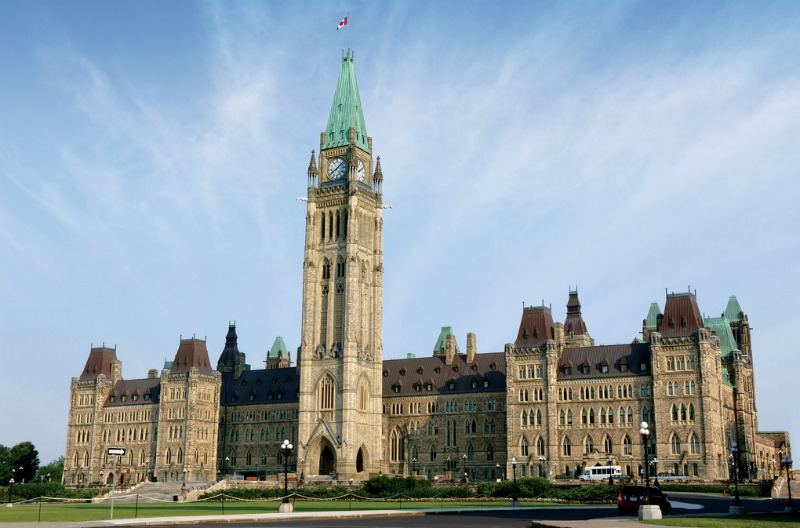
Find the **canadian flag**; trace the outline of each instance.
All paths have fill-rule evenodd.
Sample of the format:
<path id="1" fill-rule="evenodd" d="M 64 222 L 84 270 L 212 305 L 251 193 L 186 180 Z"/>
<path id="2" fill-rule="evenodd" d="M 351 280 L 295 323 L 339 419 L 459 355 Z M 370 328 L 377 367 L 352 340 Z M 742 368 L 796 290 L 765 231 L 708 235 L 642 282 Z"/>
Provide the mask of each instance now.
<path id="1" fill-rule="evenodd" d="M 339 22 L 337 27 L 337 31 L 342 28 L 348 24 L 348 19 L 347 15 L 344 19 Z"/>

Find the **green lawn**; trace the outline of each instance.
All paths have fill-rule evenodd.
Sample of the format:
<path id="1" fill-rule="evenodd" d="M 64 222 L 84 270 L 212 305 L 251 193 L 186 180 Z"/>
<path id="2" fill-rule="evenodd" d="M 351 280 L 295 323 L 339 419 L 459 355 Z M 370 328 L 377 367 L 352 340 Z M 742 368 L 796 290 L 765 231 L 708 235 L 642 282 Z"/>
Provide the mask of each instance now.
<path id="1" fill-rule="evenodd" d="M 134 504 L 116 503 L 114 507 L 114 519 L 157 517 L 259 513 L 272 513 L 278 511 L 280 501 L 260 501 L 246 502 L 226 500 L 224 504 L 220 501 L 181 503 L 140 503 L 137 508 Z M 365 510 L 438 509 L 500 507 L 510 506 L 510 500 L 443 501 L 346 501 L 299 500 L 294 502 L 294 512 Z M 12 507 L 0 506 L 0 522 L 34 522 L 107 520 L 110 515 L 110 503 L 100 504 L 41 504 L 18 504 Z M 555 504 L 542 502 L 523 502 L 522 507 L 547 507 Z"/>

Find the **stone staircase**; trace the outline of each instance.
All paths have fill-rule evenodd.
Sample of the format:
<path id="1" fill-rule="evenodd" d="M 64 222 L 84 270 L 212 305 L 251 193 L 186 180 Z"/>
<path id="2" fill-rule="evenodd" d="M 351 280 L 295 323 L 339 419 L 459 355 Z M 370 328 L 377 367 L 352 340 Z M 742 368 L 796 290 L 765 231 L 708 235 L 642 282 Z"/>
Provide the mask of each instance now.
<path id="1" fill-rule="evenodd" d="M 180 500 L 182 489 L 182 482 L 147 482 L 138 486 L 134 489 L 123 492 L 114 492 L 114 502 L 121 503 L 144 502 L 168 502 L 173 501 L 176 495 Z M 104 500 L 108 500 L 111 494 L 107 494 Z M 205 486 L 208 484 L 202 483 L 196 483 Z"/>

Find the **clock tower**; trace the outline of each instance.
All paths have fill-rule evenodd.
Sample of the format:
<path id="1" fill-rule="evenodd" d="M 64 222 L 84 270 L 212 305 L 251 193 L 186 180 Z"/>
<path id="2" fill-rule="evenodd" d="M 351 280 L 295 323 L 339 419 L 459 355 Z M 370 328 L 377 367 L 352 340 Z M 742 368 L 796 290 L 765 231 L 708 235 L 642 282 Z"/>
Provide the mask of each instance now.
<path id="1" fill-rule="evenodd" d="M 298 427 L 298 470 L 309 475 L 332 475 L 338 478 L 363 478 L 380 471 L 382 435 L 382 303 L 383 281 L 382 250 L 382 177 L 379 157 L 373 165 L 372 140 L 367 134 L 354 68 L 353 55 L 349 50 L 342 58 L 341 69 L 326 129 L 321 135 L 319 156 L 312 152 L 309 168 L 303 278 L 302 330 L 299 359 L 300 385 Z"/>

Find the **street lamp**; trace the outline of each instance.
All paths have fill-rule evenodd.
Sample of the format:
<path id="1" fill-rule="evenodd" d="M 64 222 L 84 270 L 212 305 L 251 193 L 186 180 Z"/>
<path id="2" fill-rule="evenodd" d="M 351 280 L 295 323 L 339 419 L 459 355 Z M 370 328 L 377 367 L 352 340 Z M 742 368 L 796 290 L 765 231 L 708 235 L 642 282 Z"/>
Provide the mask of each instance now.
<path id="1" fill-rule="evenodd" d="M 9 481 L 8 492 L 8 499 L 7 501 L 10 505 L 11 503 L 11 498 L 12 488 L 15 481 L 12 477 Z"/>
<path id="2" fill-rule="evenodd" d="M 415 475 L 415 470 L 417 461 L 416 457 L 413 457 L 411 463 L 412 461 L 412 475 Z"/>
<path id="3" fill-rule="evenodd" d="M 549 478 L 547 470 L 547 465 L 546 467 L 547 460 L 545 456 L 539 456 L 538 459 L 540 463 L 541 467 L 541 471 L 543 474 L 545 478 Z"/>
<path id="4" fill-rule="evenodd" d="M 224 460 L 225 463 L 223 467 L 223 475 L 227 477 L 227 473 L 225 469 L 225 466 L 230 466 L 230 459 L 227 455 Z"/>
<path id="5" fill-rule="evenodd" d="M 786 507 L 784 512 L 790 513 L 794 513 L 796 510 L 794 506 L 791 494 L 791 473 L 793 461 L 789 458 L 788 453 L 780 462 L 782 467 L 786 470 L 787 474 L 787 478 L 788 492 L 789 493 Z"/>
<path id="6" fill-rule="evenodd" d="M 286 438 L 281 445 L 280 450 L 284 459 L 285 471 L 285 478 L 284 495 L 280 511 L 283 512 L 291 512 L 292 508 L 288 496 L 288 462 L 292 452 L 293 446 Z"/>
<path id="7" fill-rule="evenodd" d="M 463 466 L 464 482 L 467 482 L 468 480 L 467 467 L 467 463 L 468 457 L 465 453 L 462 458 L 463 458 Z"/>
<path id="8" fill-rule="evenodd" d="M 516 473 L 517 461 L 515 457 L 512 457 L 512 460 L 513 482 L 512 505 L 518 505 L 518 498 L 516 478 Z"/>
<path id="9" fill-rule="evenodd" d="M 640 433 L 642 437 L 642 441 L 644 453 L 644 459 L 646 482 L 646 498 L 649 505 L 650 500 L 649 485 L 649 474 L 648 451 L 648 442 L 650 433 L 649 431 L 647 422 L 642 421 L 640 428 Z"/>
<path id="10" fill-rule="evenodd" d="M 186 483 L 187 476 L 188 470 L 185 466 L 182 471 L 183 473 L 183 480 L 182 485 L 183 491 L 185 491 Z"/>
<path id="11" fill-rule="evenodd" d="M 731 454 L 734 468 L 733 468 L 735 488 L 735 496 L 733 506 L 738 507 L 742 506 L 741 501 L 739 494 L 738 485 L 738 475 L 739 455 L 738 444 L 734 441 L 731 445 Z"/>
<path id="12" fill-rule="evenodd" d="M 502 478 L 502 474 L 500 469 L 500 465 L 498 462 L 496 465 L 496 471 L 497 473 L 496 478 L 498 479 L 498 483 Z"/>

